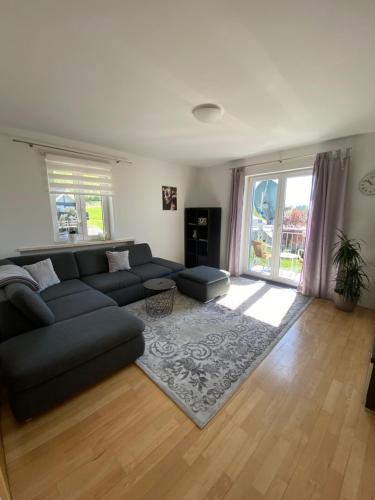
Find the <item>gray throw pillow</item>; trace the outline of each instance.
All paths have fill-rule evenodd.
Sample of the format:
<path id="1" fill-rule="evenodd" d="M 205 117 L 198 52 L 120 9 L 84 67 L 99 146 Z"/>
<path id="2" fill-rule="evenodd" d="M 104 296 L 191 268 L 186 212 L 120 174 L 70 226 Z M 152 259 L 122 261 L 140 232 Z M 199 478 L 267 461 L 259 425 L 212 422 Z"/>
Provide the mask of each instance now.
<path id="1" fill-rule="evenodd" d="M 60 280 L 55 272 L 50 258 L 33 264 L 23 266 L 31 275 L 35 279 L 39 285 L 41 291 L 56 284 L 60 283 Z"/>
<path id="2" fill-rule="evenodd" d="M 129 251 L 127 250 L 125 251 L 117 251 L 119 252 L 106 251 L 106 255 L 108 260 L 109 272 L 115 272 L 123 270 L 130 270 L 131 268 L 129 262 Z"/>
<path id="3" fill-rule="evenodd" d="M 5 290 L 7 299 L 37 327 L 47 326 L 53 324 L 55 321 L 55 316 L 51 310 L 38 293 L 32 290 L 28 286 L 18 283 L 6 285 Z"/>

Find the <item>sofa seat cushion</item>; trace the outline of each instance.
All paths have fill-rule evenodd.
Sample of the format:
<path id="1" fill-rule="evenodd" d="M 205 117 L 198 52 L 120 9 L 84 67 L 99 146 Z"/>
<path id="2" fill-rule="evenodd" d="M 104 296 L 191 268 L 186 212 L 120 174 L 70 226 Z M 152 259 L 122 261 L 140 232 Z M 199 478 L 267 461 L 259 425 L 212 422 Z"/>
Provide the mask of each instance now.
<path id="1" fill-rule="evenodd" d="M 179 276 L 187 280 L 189 280 L 206 285 L 209 285 L 222 280 L 227 280 L 230 275 L 227 271 L 214 268 L 206 266 L 199 266 L 187 269 L 179 273 Z"/>
<path id="2" fill-rule="evenodd" d="M 131 272 L 137 276 L 143 281 L 169 275 L 171 273 L 171 269 L 157 264 L 151 263 L 147 263 L 145 264 L 139 265 L 132 267 Z"/>
<path id="3" fill-rule="evenodd" d="M 134 274 L 129 271 L 117 271 L 119 272 L 111 273 L 107 272 L 83 277 L 82 280 L 91 287 L 104 293 L 106 293 L 123 288 L 138 284 L 142 281 Z"/>
<path id="4" fill-rule="evenodd" d="M 143 333 L 144 325 L 141 320 L 124 310 L 116 306 L 103 309 L 26 333 L 13 338 L 0 345 L 0 360 L 3 376 L 8 387 L 13 392 L 19 392 L 38 385 L 52 379 L 85 363 L 120 345 L 128 342 Z"/>
<path id="5" fill-rule="evenodd" d="M 174 262 L 166 259 L 154 257 L 151 262 L 168 268 L 173 272 L 181 271 L 185 269 L 185 266 L 179 263 Z"/>
<path id="6" fill-rule="evenodd" d="M 74 279 L 65 281 L 50 287 L 42 291 L 40 295 L 46 302 L 75 293 L 77 293 L 92 289 L 82 281 L 78 279 Z"/>
<path id="7" fill-rule="evenodd" d="M 48 306 L 54 314 L 56 323 L 58 322 L 78 316 L 100 309 L 111 306 L 117 305 L 114 300 L 102 293 L 96 290 L 91 289 L 82 292 L 69 295 L 48 301 Z"/>

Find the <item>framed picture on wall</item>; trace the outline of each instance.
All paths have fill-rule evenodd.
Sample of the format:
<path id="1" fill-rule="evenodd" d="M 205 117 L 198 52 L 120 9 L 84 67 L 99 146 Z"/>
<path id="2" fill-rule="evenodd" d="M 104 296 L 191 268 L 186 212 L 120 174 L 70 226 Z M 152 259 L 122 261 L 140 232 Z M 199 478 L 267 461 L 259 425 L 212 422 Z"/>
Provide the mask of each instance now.
<path id="1" fill-rule="evenodd" d="M 162 204 L 163 210 L 177 210 L 177 187 L 166 186 L 162 186 Z"/>

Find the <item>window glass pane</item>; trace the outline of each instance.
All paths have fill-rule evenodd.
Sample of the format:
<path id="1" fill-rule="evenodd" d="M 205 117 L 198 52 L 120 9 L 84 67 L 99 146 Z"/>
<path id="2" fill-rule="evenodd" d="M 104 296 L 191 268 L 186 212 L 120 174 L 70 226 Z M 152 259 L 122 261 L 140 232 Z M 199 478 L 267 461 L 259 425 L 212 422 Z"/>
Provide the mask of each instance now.
<path id="1" fill-rule="evenodd" d="M 104 235 L 105 229 L 104 219 L 103 200 L 101 196 L 95 195 L 85 195 L 82 197 L 84 200 L 84 205 L 86 214 L 87 234 L 89 238 Z"/>
<path id="2" fill-rule="evenodd" d="M 271 178 L 254 182 L 252 196 L 250 239 L 249 270 L 253 272 L 270 275 L 272 271 L 272 264 L 275 216 L 276 216 L 278 189 L 278 179 Z"/>
<path id="3" fill-rule="evenodd" d="M 279 276 L 295 282 L 297 284 L 300 280 L 303 262 L 307 223 L 311 191 L 312 175 L 293 176 L 287 177 L 286 181 L 285 200 L 283 210 L 283 214 L 281 240 L 279 268 Z"/>
<path id="4" fill-rule="evenodd" d="M 77 235 L 80 232 L 79 227 L 79 216 L 78 201 L 75 195 L 67 194 L 62 194 L 55 197 L 56 212 L 57 218 L 57 225 L 58 237 L 62 239 L 66 238 L 68 233 L 76 231 Z"/>

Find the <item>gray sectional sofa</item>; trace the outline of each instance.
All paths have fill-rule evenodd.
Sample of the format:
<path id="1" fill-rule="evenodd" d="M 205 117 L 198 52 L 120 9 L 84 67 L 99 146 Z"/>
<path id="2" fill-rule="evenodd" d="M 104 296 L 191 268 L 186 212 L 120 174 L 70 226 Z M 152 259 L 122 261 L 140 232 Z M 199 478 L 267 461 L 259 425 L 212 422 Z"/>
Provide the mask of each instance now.
<path id="1" fill-rule="evenodd" d="M 164 277 L 173 277 L 185 267 L 180 264 L 160 258 L 154 258 L 148 244 L 138 244 L 127 247 L 108 247 L 98 249 L 14 257 L 3 260 L 0 264 L 12 263 L 22 266 L 50 258 L 55 271 L 61 282 L 38 293 L 19 283 L 6 286 L 0 290 L 0 365 L 2 380 L 7 389 L 12 410 L 18 420 L 26 420 L 54 406 L 60 402 L 138 358 L 144 352 L 143 325 L 142 321 L 119 307 L 144 297 L 143 282 L 151 278 Z M 109 273 L 106 250 L 119 251 L 129 249 L 130 270 Z"/>

